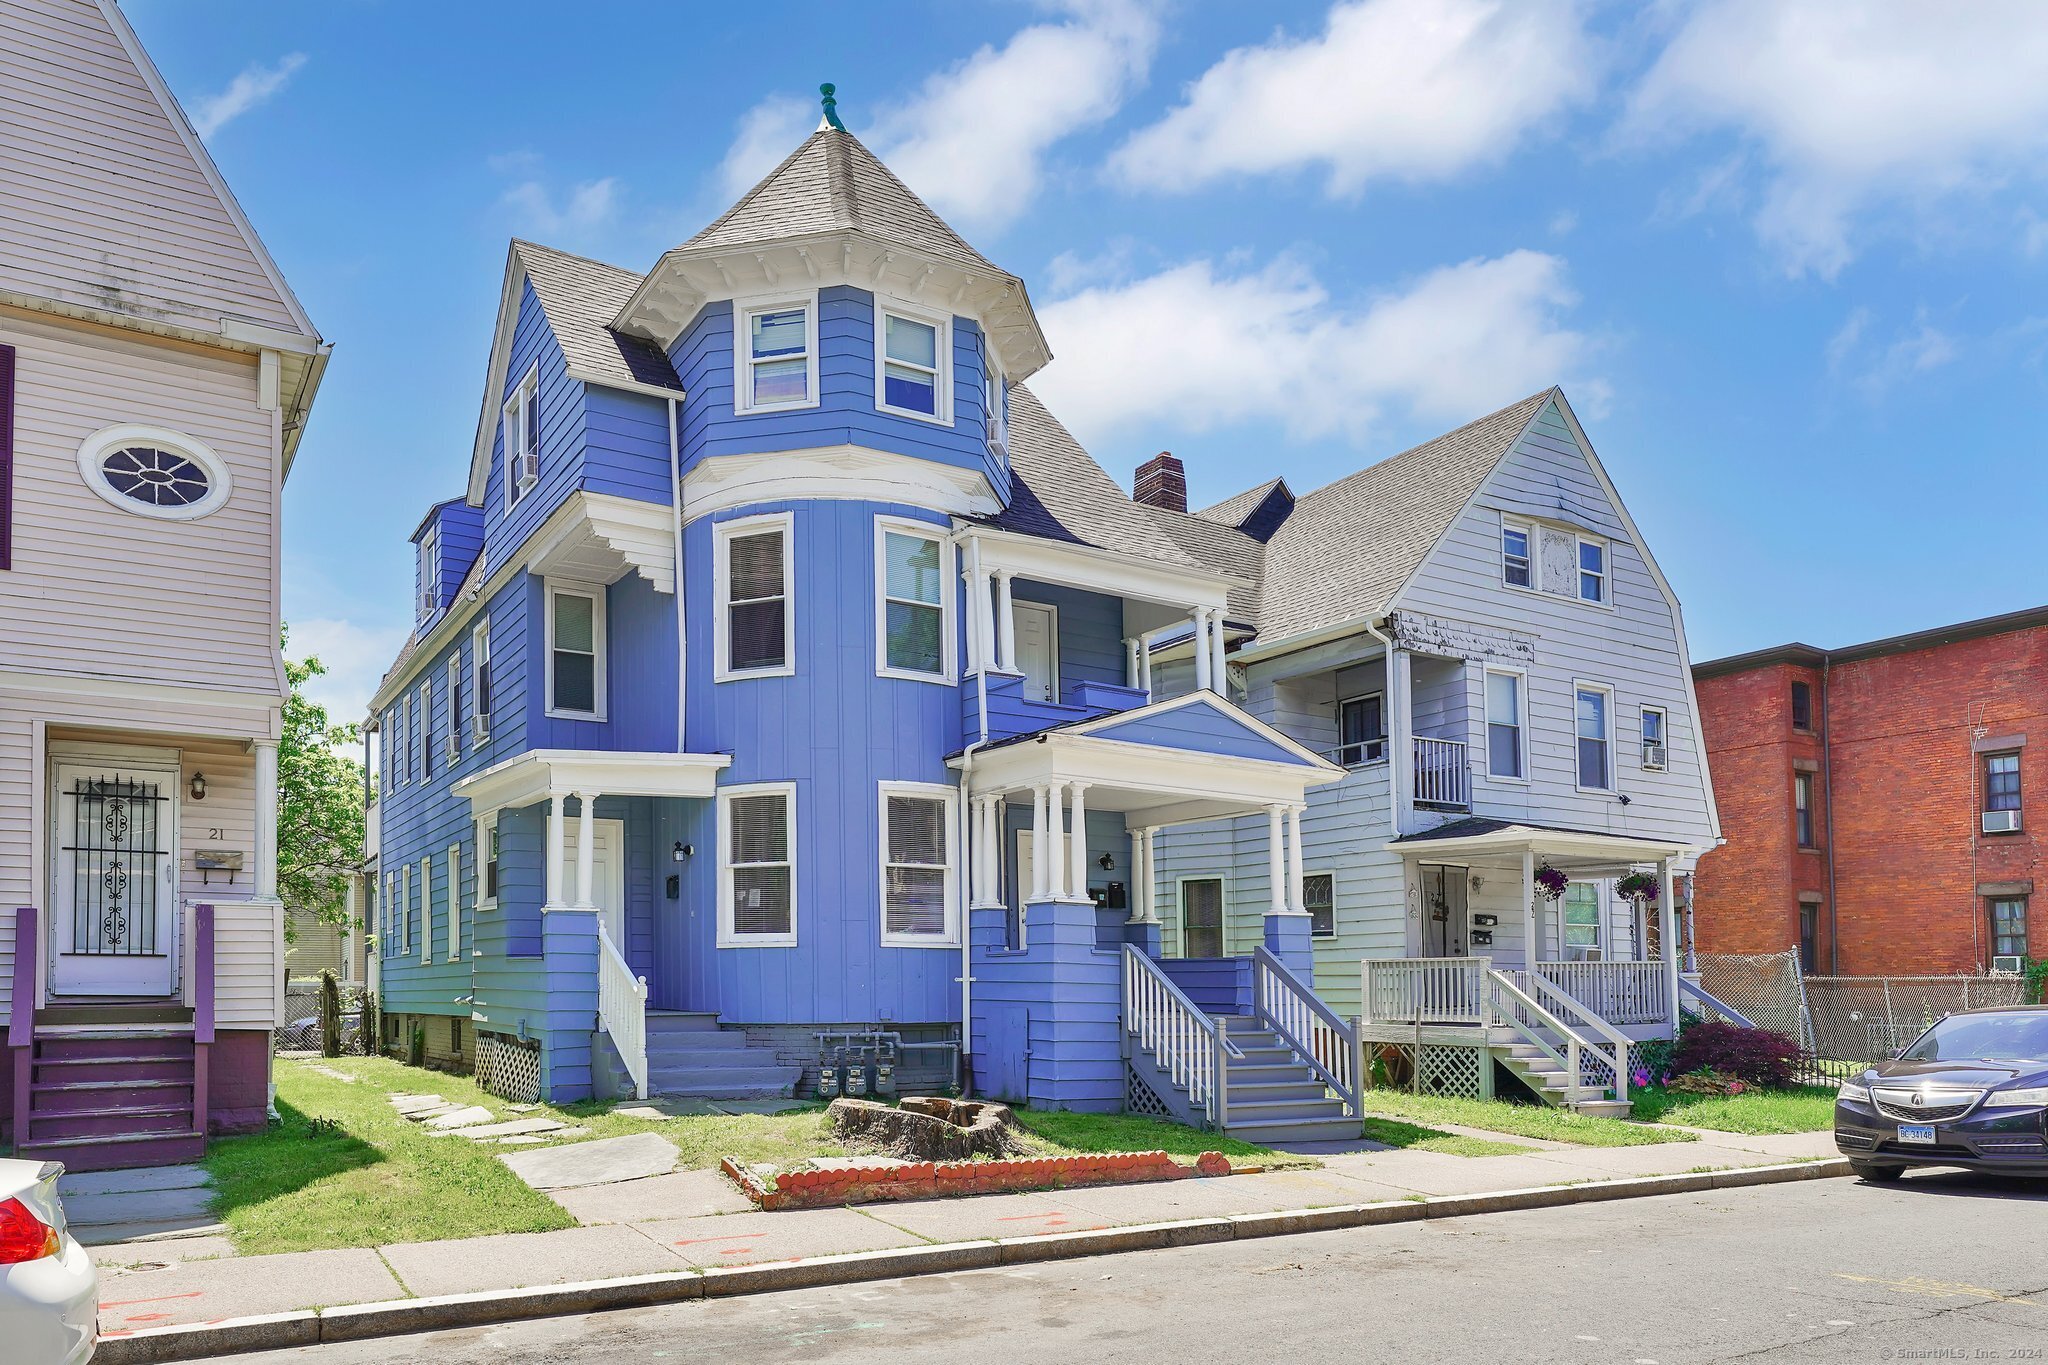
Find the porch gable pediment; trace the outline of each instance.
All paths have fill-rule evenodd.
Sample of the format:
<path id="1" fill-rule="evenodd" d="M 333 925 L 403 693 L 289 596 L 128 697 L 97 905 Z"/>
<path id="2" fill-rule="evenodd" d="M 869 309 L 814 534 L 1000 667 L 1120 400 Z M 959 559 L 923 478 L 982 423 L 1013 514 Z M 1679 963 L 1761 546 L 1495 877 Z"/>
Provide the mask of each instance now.
<path id="1" fill-rule="evenodd" d="M 1199 692 L 1186 699 L 1146 707 L 1119 715 L 1110 720 L 1074 727 L 1074 733 L 1103 740 L 1217 756 L 1316 767 L 1323 762 L 1316 755 L 1227 702 Z"/>

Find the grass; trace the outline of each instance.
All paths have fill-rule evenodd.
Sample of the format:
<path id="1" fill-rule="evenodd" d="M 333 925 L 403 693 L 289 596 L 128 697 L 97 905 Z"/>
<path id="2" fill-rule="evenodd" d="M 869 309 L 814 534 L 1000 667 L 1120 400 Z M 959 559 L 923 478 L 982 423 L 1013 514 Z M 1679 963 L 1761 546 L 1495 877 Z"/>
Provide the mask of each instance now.
<path id="1" fill-rule="evenodd" d="M 1436 1152 L 1468 1157 L 1484 1157 L 1519 1153 L 1537 1150 L 1526 1145 L 1442 1131 L 1398 1120 L 1368 1116 L 1364 1121 L 1364 1136 L 1368 1139 L 1395 1148 Z"/>
<path id="2" fill-rule="evenodd" d="M 1570 1111 L 1534 1105 L 1425 1096 L 1385 1089 L 1372 1089 L 1362 1097 L 1367 1112 L 1432 1124 L 1453 1124 L 1521 1137 L 1598 1147 L 1616 1147 L 1696 1140 L 1696 1136 L 1678 1129 L 1578 1114 Z"/>
<path id="3" fill-rule="evenodd" d="M 1654 1087 L 1633 1092 L 1633 1113 L 1637 1118 L 1748 1135 L 1766 1135 L 1832 1131 L 1836 1091 L 1832 1088 L 1802 1087 L 1787 1090 L 1751 1091 L 1728 1097 L 1695 1095 Z"/>
<path id="4" fill-rule="evenodd" d="M 455 1103 L 482 1105 L 501 1118 L 547 1117 L 591 1131 L 582 1140 L 656 1131 L 679 1148 L 686 1168 L 710 1168 L 723 1156 L 787 1167 L 810 1157 L 847 1155 L 825 1127 L 822 1105 L 776 1115 L 703 1115 L 651 1120 L 627 1117 L 602 1104 L 542 1105 L 520 1115 L 464 1077 L 428 1072 L 381 1058 L 345 1058 L 313 1062 L 280 1060 L 275 1068 L 280 1123 L 264 1133 L 215 1141 L 204 1160 L 217 1189 L 215 1208 L 241 1253 L 262 1254 L 551 1230 L 575 1225 L 565 1210 L 521 1181 L 497 1158 L 505 1149 L 431 1133 L 397 1114 L 386 1092 L 436 1093 Z M 1312 1158 L 1296 1157 L 1143 1117 L 1017 1111 L 1034 1153 L 1048 1155 L 1125 1150 L 1163 1150 L 1190 1159 L 1207 1150 L 1265 1166 L 1316 1165 Z M 355 1076 L 353 1083 L 323 1074 L 316 1066 Z"/>

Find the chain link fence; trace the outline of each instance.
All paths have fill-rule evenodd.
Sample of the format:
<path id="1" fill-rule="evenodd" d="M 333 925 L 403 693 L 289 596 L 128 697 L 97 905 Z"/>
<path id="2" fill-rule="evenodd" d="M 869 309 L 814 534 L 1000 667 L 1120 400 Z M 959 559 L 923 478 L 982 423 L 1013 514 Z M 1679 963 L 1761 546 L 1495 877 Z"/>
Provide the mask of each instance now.
<path id="1" fill-rule="evenodd" d="M 274 1048 L 277 1053 L 298 1052 L 319 1053 L 322 1049 L 320 978 L 291 978 L 286 981 L 283 1007 L 274 1035 Z M 362 1025 L 366 989 L 358 984 L 341 983 L 342 1055 L 366 1055 L 374 1050 L 374 1040 L 367 1036 Z"/>

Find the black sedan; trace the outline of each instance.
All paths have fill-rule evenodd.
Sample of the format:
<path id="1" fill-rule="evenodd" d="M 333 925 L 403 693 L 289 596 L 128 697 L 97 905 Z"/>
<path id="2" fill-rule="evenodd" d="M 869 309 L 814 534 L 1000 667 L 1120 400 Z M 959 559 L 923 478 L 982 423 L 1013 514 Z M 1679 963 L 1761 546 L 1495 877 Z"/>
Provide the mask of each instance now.
<path id="1" fill-rule="evenodd" d="M 1836 1144 L 1858 1176 L 1869 1181 L 1892 1181 L 1914 1166 L 1942 1166 L 2023 1176 L 2048 1176 L 2048 1006 L 1961 1011 L 1936 1023 L 1894 1059 L 1875 1065 L 1841 1086 L 1834 1117 Z"/>

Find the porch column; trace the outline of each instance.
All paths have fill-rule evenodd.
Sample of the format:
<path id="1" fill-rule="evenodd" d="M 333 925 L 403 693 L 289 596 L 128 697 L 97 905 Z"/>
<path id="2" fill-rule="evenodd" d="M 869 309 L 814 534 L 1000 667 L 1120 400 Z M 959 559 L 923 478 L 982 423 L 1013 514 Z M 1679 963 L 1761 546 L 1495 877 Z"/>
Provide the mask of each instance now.
<path id="1" fill-rule="evenodd" d="M 995 665 L 993 623 L 990 619 L 990 596 L 991 574 L 977 565 L 964 572 L 967 592 L 968 666 L 970 673 L 986 671 Z"/>
<path id="2" fill-rule="evenodd" d="M 1045 839 L 1046 847 L 1046 899 L 1057 900 L 1066 897 L 1065 823 L 1064 804 L 1065 782 L 1052 782 L 1048 789 L 1048 816 Z"/>
<path id="3" fill-rule="evenodd" d="M 565 818 L 564 793 L 550 792 L 548 797 L 547 836 L 545 867 L 545 904 L 548 909 L 562 907 L 564 842 L 563 827 Z"/>
<path id="4" fill-rule="evenodd" d="M 269 900 L 277 897 L 277 834 L 279 803 L 278 776 L 278 747 L 275 741 L 258 741 L 255 746 L 256 768 L 256 880 L 254 891 L 256 899 Z"/>
<path id="5" fill-rule="evenodd" d="M 1224 633 L 1224 614 L 1222 608 L 1211 609 L 1210 638 L 1211 670 L 1215 691 L 1222 696 L 1227 696 L 1228 689 L 1225 656 Z"/>
<path id="6" fill-rule="evenodd" d="M 1411 698 L 1412 673 L 1409 653 L 1397 645 L 1386 655 L 1385 724 L 1388 739 L 1390 793 L 1393 829 L 1396 836 L 1407 832 L 1412 822 L 1412 799 L 1414 787 L 1413 718 Z"/>
<path id="7" fill-rule="evenodd" d="M 1285 817 L 1282 806 L 1274 805 L 1267 808 L 1269 849 L 1268 868 L 1270 887 L 1270 912 L 1274 916 L 1288 912 L 1286 862 L 1283 840 Z"/>
<path id="8" fill-rule="evenodd" d="M 1086 827 L 1085 783 L 1075 782 L 1071 787 L 1070 837 L 1068 842 L 1069 862 L 1069 877 L 1068 894 L 1077 900 L 1088 898 L 1088 845 Z"/>
<path id="9" fill-rule="evenodd" d="M 593 794 L 578 792 L 576 797 L 580 803 L 576 907 L 584 909 L 595 908 L 593 880 L 594 860 L 594 812 L 595 798 Z"/>
<path id="10" fill-rule="evenodd" d="M 1147 922 L 1153 919 L 1150 891 L 1152 848 L 1151 844 L 1152 828 L 1143 828 L 1131 832 L 1132 844 L 1132 865 L 1130 873 L 1128 922 L 1134 924 Z"/>
<path id="11" fill-rule="evenodd" d="M 1148 701 L 1152 699 L 1153 684 L 1151 640 L 1149 634 L 1139 638 L 1140 654 L 1140 681 L 1139 685 L 1146 694 Z"/>
<path id="12" fill-rule="evenodd" d="M 1669 1019 L 1675 1030 L 1679 1020 L 1679 983 L 1680 961 L 1679 946 L 1676 936 L 1676 919 L 1674 901 L 1675 882 L 1673 859 L 1665 858 L 1659 862 L 1659 890 L 1660 946 L 1664 960 L 1664 973 L 1668 995 Z"/>
<path id="13" fill-rule="evenodd" d="M 1538 925 L 1535 904 L 1536 899 L 1535 870 L 1536 855 L 1532 849 L 1524 851 L 1522 858 L 1522 879 L 1524 922 L 1524 968 L 1533 970 L 1534 965 L 1540 958 L 1540 945 L 1537 940 Z"/>
<path id="14" fill-rule="evenodd" d="M 1192 616 L 1193 628 L 1192 642 L 1197 690 L 1212 690 L 1212 656 L 1207 644 L 1208 624 L 1208 613 L 1206 608 L 1196 608 Z"/>
<path id="15" fill-rule="evenodd" d="M 1296 913 L 1306 914 L 1304 887 L 1304 859 L 1301 838 L 1301 821 L 1302 807 L 1296 806 L 1288 808 L 1288 838 L 1289 860 L 1288 883 L 1289 909 Z"/>
<path id="16" fill-rule="evenodd" d="M 1011 571 L 1006 569 L 996 570 L 995 578 L 997 589 L 997 631 L 998 657 L 995 665 L 1000 671 L 1016 672 L 1016 652 Z"/>
<path id="17" fill-rule="evenodd" d="M 1127 637 L 1124 641 L 1127 656 L 1126 685 L 1135 690 L 1141 686 L 1141 675 L 1139 654 L 1141 641 L 1136 637 Z"/>
<path id="18" fill-rule="evenodd" d="M 1048 787 L 1042 783 L 1033 787 L 1033 845 L 1029 891 L 1025 899 L 1034 901 L 1044 899 L 1047 885 L 1046 858 L 1048 843 Z"/>
<path id="19" fill-rule="evenodd" d="M 971 856 L 973 869 L 972 896 L 976 905 L 986 905 L 995 901 L 994 889 L 1000 824 L 997 818 L 1000 797 L 986 796 L 975 800 Z"/>

